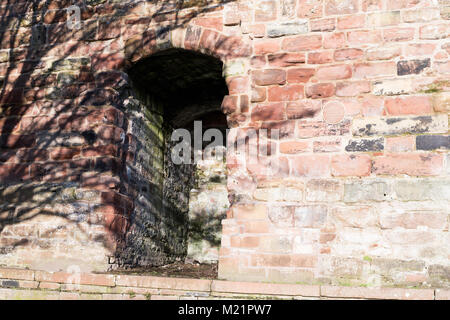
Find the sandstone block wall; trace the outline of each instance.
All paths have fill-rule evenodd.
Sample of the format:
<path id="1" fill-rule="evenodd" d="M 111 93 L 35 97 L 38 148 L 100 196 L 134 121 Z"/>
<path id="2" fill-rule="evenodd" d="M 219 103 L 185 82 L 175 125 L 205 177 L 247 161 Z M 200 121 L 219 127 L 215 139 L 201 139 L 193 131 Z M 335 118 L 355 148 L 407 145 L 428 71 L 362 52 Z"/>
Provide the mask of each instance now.
<path id="1" fill-rule="evenodd" d="M 118 251 L 124 249 L 138 195 L 129 191 L 126 167 L 134 161 L 129 98 L 134 92 L 122 89 L 129 84 L 126 75 L 130 67 L 143 59 L 168 48 L 183 48 L 221 58 L 229 91 L 222 104 L 231 131 L 245 133 L 248 128 L 281 130 L 270 155 L 249 166 L 228 156 L 228 190 L 232 204 L 224 224 L 218 271 L 221 278 L 252 281 L 430 285 L 448 287 L 450 282 L 449 219 L 449 145 L 448 128 L 450 64 L 450 3 L 446 0 L 280 0 L 204 1 L 137 1 L 91 0 L 87 1 L 0 1 L 0 14 L 4 21 L 0 29 L 0 109 L 0 245 L 0 265 L 33 266 L 42 269 L 62 269 L 74 264 L 88 270 L 108 269 Z M 80 28 L 68 28 L 66 7 L 74 3 L 80 8 Z M 97 231 L 82 238 L 88 225 Z M 52 228 L 56 234 L 46 237 L 46 230 Z"/>
<path id="2" fill-rule="evenodd" d="M 216 280 L 176 278 L 169 278 L 150 276 L 118 274 L 106 274 L 51 272 L 32 270 L 0 268 L 0 299 L 5 300 L 203 300 L 226 299 L 316 300 L 341 299 L 354 299 L 428 300 L 450 300 L 450 291 L 442 289 L 373 288 L 329 286 L 244 282 L 236 282 Z"/>

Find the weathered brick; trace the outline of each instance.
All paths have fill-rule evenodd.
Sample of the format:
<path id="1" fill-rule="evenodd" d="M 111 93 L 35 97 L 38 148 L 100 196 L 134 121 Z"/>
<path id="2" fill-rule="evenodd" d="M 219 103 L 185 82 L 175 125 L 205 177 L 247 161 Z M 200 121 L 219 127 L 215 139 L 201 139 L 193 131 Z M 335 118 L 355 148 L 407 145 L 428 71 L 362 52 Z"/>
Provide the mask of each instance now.
<path id="1" fill-rule="evenodd" d="M 414 34 L 415 30 L 412 28 L 391 28 L 389 29 L 384 29 L 383 32 L 383 39 L 388 42 L 392 42 L 409 41 L 414 39 Z"/>
<path id="2" fill-rule="evenodd" d="M 326 2 L 325 7 L 325 13 L 328 15 L 332 15 L 351 14 L 356 13 L 359 9 L 359 2 L 356 0 L 331 0 Z"/>
<path id="3" fill-rule="evenodd" d="M 267 32 L 268 37 L 272 38 L 285 36 L 302 34 L 308 32 L 308 20 L 300 20 L 298 21 L 287 22 L 275 23 L 271 23 L 266 26 Z"/>
<path id="4" fill-rule="evenodd" d="M 447 216 L 444 212 L 420 211 L 414 211 L 410 211 L 397 213 L 397 212 L 386 211 L 380 212 L 380 226 L 384 229 L 402 228 L 407 229 L 417 229 L 421 227 L 427 227 L 433 229 L 444 229 L 446 225 L 447 221 Z"/>
<path id="5" fill-rule="evenodd" d="M 323 0 L 315 1 L 316 2 L 311 2 L 308 0 L 299 0 L 297 6 L 297 16 L 301 18 L 317 18 L 322 16 L 323 12 Z"/>
<path id="6" fill-rule="evenodd" d="M 378 48 L 370 49 L 366 51 L 366 58 L 369 60 L 389 60 L 398 56 L 401 54 L 401 48 L 399 47 L 387 47 L 385 48 Z"/>
<path id="7" fill-rule="evenodd" d="M 36 280 L 39 281 L 53 282 L 62 283 L 70 283 L 77 284 L 78 280 L 80 285 L 86 285 L 107 286 L 111 287 L 115 286 L 114 276 L 112 275 L 93 274 L 87 273 L 82 273 L 76 274 L 72 273 L 58 272 L 51 273 L 41 271 L 43 272 L 36 272 Z"/>
<path id="8" fill-rule="evenodd" d="M 385 100 L 385 108 L 389 115 L 420 115 L 433 113 L 433 108 L 432 104 L 431 97 L 427 96 L 405 96 L 407 97 L 389 98 Z"/>
<path id="9" fill-rule="evenodd" d="M 263 201 L 284 201 L 295 202 L 302 201 L 303 197 L 303 193 L 302 188 L 297 188 L 281 187 L 279 188 L 262 188 L 256 189 L 254 193 L 253 192 L 253 196 L 256 200 Z"/>
<path id="10" fill-rule="evenodd" d="M 372 172 L 379 175 L 394 175 L 405 174 L 413 176 L 434 175 L 438 175 L 442 173 L 443 169 L 443 159 L 442 155 L 426 154 L 392 154 L 381 157 L 375 157 L 373 161 L 373 167 Z"/>
<path id="11" fill-rule="evenodd" d="M 436 293 L 435 300 L 450 300 L 450 290 L 438 289 L 435 290 Z"/>
<path id="12" fill-rule="evenodd" d="M 321 111 L 321 107 L 322 105 L 320 101 L 316 100 L 302 100 L 304 101 L 292 102 L 288 103 L 286 109 L 287 119 L 291 119 L 312 118 Z"/>
<path id="13" fill-rule="evenodd" d="M 310 20 L 311 30 L 313 32 L 317 32 L 332 31 L 334 30 L 336 25 L 335 18 L 327 18 L 323 19 L 320 19 Z"/>
<path id="14" fill-rule="evenodd" d="M 305 91 L 307 97 L 310 98 L 314 99 L 330 97 L 334 95 L 335 93 L 335 88 L 334 84 L 330 83 L 320 83 L 318 84 L 310 85 L 306 86 Z"/>
<path id="15" fill-rule="evenodd" d="M 407 45 L 404 50 L 405 51 L 405 55 L 410 56 L 415 56 L 432 55 L 436 47 L 436 45 L 432 43 L 426 43 L 416 44 L 412 43 Z"/>
<path id="16" fill-rule="evenodd" d="M 428 58 L 429 59 L 424 59 L 418 60 L 420 59 L 405 61 L 401 61 L 397 62 L 397 73 L 399 76 L 413 74 L 418 74 L 422 72 L 425 68 L 430 67 L 430 59 Z"/>
<path id="17" fill-rule="evenodd" d="M 267 219 L 268 215 L 267 211 L 267 207 L 264 205 L 239 205 L 233 207 L 233 217 L 237 219 L 246 219 L 250 220 L 255 219 Z"/>
<path id="18" fill-rule="evenodd" d="M 425 22 L 434 20 L 439 19 L 440 15 L 440 13 L 439 9 L 435 8 L 422 8 L 419 10 L 406 10 L 402 11 L 402 18 L 403 22 L 411 23 L 418 22 Z"/>
<path id="19" fill-rule="evenodd" d="M 255 87 L 257 88 L 252 88 L 251 97 L 251 102 L 262 102 L 266 100 L 267 92 L 266 88 L 264 87 Z"/>
<path id="20" fill-rule="evenodd" d="M 278 53 L 276 54 L 269 54 L 268 57 L 268 61 L 269 65 L 279 67 L 287 67 L 305 63 L 306 59 L 305 54 L 301 53 Z"/>
<path id="21" fill-rule="evenodd" d="M 446 6 L 446 7 L 441 8 L 440 14 L 441 18 L 446 20 L 450 20 L 450 6 Z"/>
<path id="22" fill-rule="evenodd" d="M 286 154 L 294 154 L 309 151 L 310 147 L 310 143 L 307 141 L 288 141 L 284 142 L 281 142 L 279 148 L 280 152 Z"/>
<path id="23" fill-rule="evenodd" d="M 358 182 L 351 182 L 344 184 L 344 202 L 351 202 L 380 201 L 385 201 L 391 198 L 391 193 L 390 188 L 386 182 L 380 181 L 368 181 L 362 182 L 356 181 Z"/>
<path id="24" fill-rule="evenodd" d="M 294 227 L 315 228 L 319 228 L 323 226 L 326 220 L 327 216 L 327 207 L 322 205 L 317 205 L 313 206 L 296 206 L 294 212 Z"/>
<path id="25" fill-rule="evenodd" d="M 391 79 L 389 80 L 377 81 L 373 83 L 373 93 L 376 95 L 394 95 L 407 94 L 413 92 L 413 84 L 411 79 Z"/>
<path id="26" fill-rule="evenodd" d="M 362 57 L 364 53 L 363 50 L 355 48 L 346 48 L 344 49 L 339 49 L 334 52 L 334 58 L 336 61 L 353 60 L 358 59 Z"/>
<path id="27" fill-rule="evenodd" d="M 333 176 L 366 176 L 370 175 L 371 169 L 372 164 L 370 156 L 366 155 L 337 155 L 332 157 L 331 164 L 331 172 Z"/>
<path id="28" fill-rule="evenodd" d="M 382 40 L 382 36 L 380 31 L 368 31 L 362 30 L 364 31 L 351 31 L 347 33 L 347 39 L 349 44 L 354 45 L 359 45 L 369 43 L 380 43 Z"/>
<path id="29" fill-rule="evenodd" d="M 272 87 L 268 89 L 268 101 L 293 101 L 301 99 L 304 97 L 304 86 L 300 85 L 284 85 L 286 86 L 278 87 Z"/>
<path id="30" fill-rule="evenodd" d="M 434 291 L 430 289 L 424 289 L 420 290 L 416 289 L 412 290 L 411 289 L 393 288 L 383 288 L 378 290 L 374 290 L 370 288 L 352 287 L 340 287 L 322 286 L 322 295 L 326 297 L 337 298 L 349 298 L 360 297 L 364 299 L 381 299 L 402 300 L 406 299 L 411 300 L 433 300 L 434 295 Z"/>
<path id="31" fill-rule="evenodd" d="M 274 269 L 268 269 L 268 274 L 267 279 L 269 279 L 275 283 L 313 283 L 314 275 L 312 271 L 299 268 L 290 268 L 288 269 L 284 269 L 280 270 Z M 308 296 L 305 291 L 301 296 Z M 299 251 L 298 253 L 305 253 Z M 284 298 L 281 295 L 280 298 Z M 312 252 L 307 252 L 310 253 Z"/>
<path id="32" fill-rule="evenodd" d="M 9 268 L 0 268 L 0 278 L 5 279 L 27 280 L 34 280 L 34 271 L 30 270 L 17 269 Z"/>
<path id="33" fill-rule="evenodd" d="M 343 97 L 348 97 L 357 96 L 365 93 L 369 93 L 371 91 L 370 82 L 366 81 L 353 81 L 351 82 L 341 82 L 337 83 L 336 88 L 336 96 Z"/>
<path id="34" fill-rule="evenodd" d="M 21 135 L 13 134 L 10 134 L 6 135 L 2 135 L 0 138 L 0 147 L 2 148 L 15 149 L 25 147 L 25 148 L 32 147 L 33 147 L 35 143 L 35 139 L 36 139 L 34 134 Z"/>
<path id="35" fill-rule="evenodd" d="M 5 183 L 16 182 L 21 182 L 30 179 L 31 175 L 30 174 L 30 168 L 28 165 L 20 164 L 1 164 L 0 167 L 0 176 L 1 180 Z"/>
<path id="36" fill-rule="evenodd" d="M 314 202 L 319 201 L 329 202 L 333 202 L 342 200 L 343 194 L 343 185 L 339 181 L 320 179 L 314 179 L 307 182 L 306 188 L 306 200 Z"/>
<path id="37" fill-rule="evenodd" d="M 268 217 L 271 223 L 278 227 L 292 227 L 294 222 L 293 223 L 293 218 L 294 206 L 270 206 L 270 207 L 268 211 Z"/>
<path id="38" fill-rule="evenodd" d="M 331 51 L 322 51 L 320 52 L 312 52 L 308 53 L 308 64 L 322 64 L 329 63 L 333 62 L 333 55 Z"/>
<path id="39" fill-rule="evenodd" d="M 338 29 L 349 29 L 360 28 L 364 27 L 365 23 L 365 15 L 361 14 L 357 15 L 358 14 L 352 14 L 354 15 L 350 15 L 339 17 L 337 19 L 337 25 Z"/>
<path id="40" fill-rule="evenodd" d="M 352 130 L 354 136 L 389 135 L 412 133 L 445 133 L 448 129 L 448 120 L 446 115 L 439 115 L 435 116 L 404 117 L 387 117 L 376 119 L 354 119 Z"/>
<path id="41" fill-rule="evenodd" d="M 334 33 L 326 33 L 324 34 L 323 43 L 323 47 L 326 49 L 333 49 L 345 47 L 347 43 L 345 35 L 343 32 L 336 32 Z"/>
<path id="42" fill-rule="evenodd" d="M 224 63 L 223 69 L 223 75 L 225 78 L 233 76 L 240 76 L 244 74 L 245 72 L 245 66 L 242 60 L 238 59 L 239 60 L 234 60 Z"/>
<path id="43" fill-rule="evenodd" d="M 323 105 L 323 113 L 322 111 L 324 121 L 328 124 L 339 124 L 344 119 L 345 115 L 345 109 L 344 105 L 340 102 L 336 100 L 332 101 L 329 101 Z"/>
<path id="44" fill-rule="evenodd" d="M 365 228 L 376 227 L 378 224 L 378 215 L 376 211 L 373 207 L 367 206 L 344 206 L 342 207 L 337 207 L 332 209 L 330 214 L 332 221 L 341 225 L 345 227 L 360 228 Z"/>
<path id="45" fill-rule="evenodd" d="M 297 135 L 300 138 L 306 138 L 322 136 L 331 136 L 342 135 L 348 132 L 348 123 L 343 121 L 341 124 L 328 124 L 322 121 L 309 121 L 311 122 L 303 121 L 298 122 Z"/>
<path id="46" fill-rule="evenodd" d="M 316 297 L 320 294 L 317 286 L 299 285 L 291 284 L 269 283 L 243 282 L 222 281 L 218 280 L 214 280 L 212 283 L 211 290 L 214 292 L 221 292 L 242 293 L 272 295 L 288 295 L 303 296 Z"/>
<path id="47" fill-rule="evenodd" d="M 254 54 L 258 55 L 277 52 L 281 50 L 281 44 L 279 39 L 262 39 L 260 40 L 255 40 L 254 43 Z"/>
<path id="48" fill-rule="evenodd" d="M 256 70 L 252 72 L 252 78 L 255 84 L 263 86 L 279 84 L 284 84 L 286 80 L 286 73 L 284 70 L 274 69 L 268 69 L 264 70 Z"/>
<path id="49" fill-rule="evenodd" d="M 419 0 L 387 0 L 386 3 L 387 10 L 388 9 L 398 9 L 409 8 L 414 7 L 422 1 Z"/>
<path id="50" fill-rule="evenodd" d="M 351 77 L 352 75 L 352 71 L 350 66 L 348 65 L 336 65 L 334 66 L 328 66 L 319 68 L 316 73 L 316 77 L 320 80 L 331 80 L 346 79 Z"/>
<path id="51" fill-rule="evenodd" d="M 335 140 L 315 141 L 313 143 L 313 152 L 316 153 L 337 152 L 341 151 L 341 143 L 340 139 L 333 139 Z"/>
<path id="52" fill-rule="evenodd" d="M 281 15 L 284 17 L 288 17 L 292 18 L 292 17 L 296 16 L 295 8 L 296 6 L 296 1 L 294 0 L 282 0 L 280 4 L 281 6 Z"/>
<path id="53" fill-rule="evenodd" d="M 416 137 L 414 136 L 401 136 L 397 137 L 387 137 L 386 139 L 386 143 L 385 150 L 389 152 L 404 152 L 413 151 L 415 148 L 415 143 Z"/>
<path id="54" fill-rule="evenodd" d="M 244 93 L 247 91 L 248 85 L 249 84 L 248 77 L 243 77 L 237 76 L 235 77 L 228 77 L 226 80 L 228 86 L 229 92 L 231 95 L 235 94 Z"/>
<path id="55" fill-rule="evenodd" d="M 416 149 L 419 150 L 427 150 L 446 149 L 450 149 L 450 136 L 430 135 L 420 135 L 416 137 Z"/>
<path id="56" fill-rule="evenodd" d="M 282 49 L 288 51 L 293 52 L 309 50 L 317 49 L 321 48 L 322 44 L 322 35 L 306 35 L 304 36 L 298 36 L 296 37 L 283 39 L 282 44 Z"/>
<path id="57" fill-rule="evenodd" d="M 285 118 L 285 107 L 283 103 L 267 103 L 269 104 L 265 104 L 257 105 L 257 106 L 253 108 L 251 117 L 253 121 L 279 120 L 284 120 Z"/>
<path id="58" fill-rule="evenodd" d="M 294 121 L 285 120 L 287 121 L 273 121 L 265 122 L 261 123 L 261 129 L 267 129 L 268 137 L 274 140 L 277 140 L 283 138 L 291 138 L 294 136 L 294 132 L 295 125 Z M 268 154 L 275 153 L 275 148 L 277 147 L 273 144 L 269 147 Z M 263 154 L 263 150 L 265 146 L 261 146 L 260 153 Z M 283 161 L 278 159 L 277 161 Z M 269 149 L 272 148 L 272 150 Z"/>
<path id="59" fill-rule="evenodd" d="M 238 105 L 238 97 L 236 96 L 225 96 L 222 102 L 221 109 L 225 114 L 230 114 L 236 112 Z"/>
<path id="60" fill-rule="evenodd" d="M 437 72 L 444 74 L 450 74 L 450 63 L 447 61 L 443 62 L 436 62 L 434 66 L 434 69 L 438 71 Z"/>
<path id="61" fill-rule="evenodd" d="M 420 230 L 422 229 L 416 230 L 395 229 L 391 230 L 385 230 L 384 235 L 385 239 L 394 245 L 417 245 L 421 244 L 422 245 L 431 244 L 438 240 L 436 232 L 433 232 L 433 230 Z"/>
<path id="62" fill-rule="evenodd" d="M 260 21 L 268 21 L 275 20 L 277 15 L 277 10 L 276 1 L 270 0 L 261 0 L 256 4 L 255 11 L 255 21 L 259 22 Z"/>
<path id="63" fill-rule="evenodd" d="M 447 37 L 450 33 L 450 25 L 442 24 L 433 24 L 431 25 L 427 25 L 420 27 L 419 31 L 420 39 L 430 40 L 443 39 Z"/>
<path id="64" fill-rule="evenodd" d="M 312 255 L 290 254 L 252 254 L 250 257 L 250 266 L 259 266 L 282 267 L 298 267 L 311 268 L 315 266 L 317 262 L 317 256 Z"/>
<path id="65" fill-rule="evenodd" d="M 440 283 L 448 283 L 450 278 L 450 269 L 448 266 L 440 264 L 431 264 L 428 269 L 428 274 L 430 279 L 431 284 L 435 286 Z"/>
<path id="66" fill-rule="evenodd" d="M 399 23 L 400 21 L 400 11 L 389 11 L 391 12 L 386 12 L 374 13 L 368 14 L 367 21 L 368 26 L 371 27 L 380 27 L 384 26 L 395 25 Z"/>
<path id="67" fill-rule="evenodd" d="M 58 148 L 52 148 L 50 152 L 50 156 L 51 160 L 69 160 L 77 156 L 81 153 L 81 149 L 79 148 L 70 148 L 60 147 Z"/>
<path id="68" fill-rule="evenodd" d="M 287 79 L 288 83 L 304 83 L 308 82 L 310 78 L 314 76 L 315 72 L 315 69 L 311 68 L 289 68 L 287 72 Z"/>
<path id="69" fill-rule="evenodd" d="M 371 139 L 366 139 L 350 140 L 348 144 L 345 148 L 346 151 L 351 152 L 369 152 L 380 151 L 384 150 L 384 139 L 382 138 L 375 138 Z"/>
<path id="70" fill-rule="evenodd" d="M 210 281 L 208 280 L 191 279 L 181 278 L 168 278 L 156 277 L 144 276 L 122 275 L 118 275 L 116 278 L 116 284 L 120 286 L 137 287 L 154 288 L 167 289 L 182 290 L 205 291 L 209 291 L 210 285 Z"/>
<path id="71" fill-rule="evenodd" d="M 397 71 L 396 63 L 392 62 L 376 62 L 372 63 L 361 63 L 355 64 L 354 69 L 354 77 L 362 79 L 369 78 L 374 78 L 384 76 L 389 76 L 396 75 Z"/>
<path id="72" fill-rule="evenodd" d="M 328 176 L 330 168 L 329 161 L 329 156 L 317 155 L 311 156 L 307 156 L 297 156 L 290 159 L 292 168 L 292 173 L 294 176 L 315 177 L 319 177 Z"/>
<path id="73" fill-rule="evenodd" d="M 381 0 L 363 0 L 362 5 L 362 10 L 366 12 L 374 11 L 378 11 L 382 9 L 383 7 L 383 1 Z"/>
<path id="74" fill-rule="evenodd" d="M 442 93 L 434 94 L 433 97 L 433 105 L 435 112 L 446 112 L 450 111 L 450 93 L 448 92 L 440 92 Z"/>

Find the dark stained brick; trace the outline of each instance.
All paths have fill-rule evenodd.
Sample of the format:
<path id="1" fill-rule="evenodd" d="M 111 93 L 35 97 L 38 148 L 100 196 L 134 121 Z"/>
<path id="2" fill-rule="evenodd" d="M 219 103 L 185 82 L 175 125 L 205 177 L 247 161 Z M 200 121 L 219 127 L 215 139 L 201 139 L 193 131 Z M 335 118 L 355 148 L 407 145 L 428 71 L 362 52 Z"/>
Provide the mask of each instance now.
<path id="1" fill-rule="evenodd" d="M 424 70 L 426 68 L 430 66 L 430 59 L 428 58 L 426 59 L 418 59 L 412 60 L 406 61 L 408 60 L 399 61 L 397 64 L 397 71 L 398 75 L 402 76 L 403 75 L 414 74 L 418 74 Z"/>
<path id="2" fill-rule="evenodd" d="M 19 282 L 15 280 L 4 280 L 2 281 L 1 282 L 1 287 L 18 288 L 19 286 Z"/>
<path id="3" fill-rule="evenodd" d="M 368 139 L 350 140 L 349 143 L 345 148 L 345 150 L 351 152 L 355 152 L 380 151 L 384 150 L 384 141 L 383 137 L 378 139 Z"/>
<path id="4" fill-rule="evenodd" d="M 450 149 L 450 136 L 432 135 L 422 135 L 416 137 L 416 146 L 417 150 L 425 150 L 446 149 Z"/>

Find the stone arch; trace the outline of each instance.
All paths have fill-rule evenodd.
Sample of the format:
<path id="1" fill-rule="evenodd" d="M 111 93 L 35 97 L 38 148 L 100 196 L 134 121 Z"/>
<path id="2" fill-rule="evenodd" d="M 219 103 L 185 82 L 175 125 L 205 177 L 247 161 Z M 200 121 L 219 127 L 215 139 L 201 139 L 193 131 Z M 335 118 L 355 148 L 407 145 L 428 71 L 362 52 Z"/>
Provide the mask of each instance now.
<path id="1" fill-rule="evenodd" d="M 191 25 L 184 28 L 178 28 L 174 29 L 166 28 L 152 29 L 144 32 L 127 40 L 124 47 L 125 69 L 134 63 L 159 51 L 171 48 L 191 50 L 214 56 L 220 59 L 225 63 L 231 60 L 236 59 L 249 57 L 252 52 L 251 45 L 245 42 L 242 37 L 234 36 L 228 36 L 216 31 L 199 26 Z"/>
<path id="2" fill-rule="evenodd" d="M 250 84 L 248 75 L 249 67 L 247 62 L 252 54 L 252 45 L 241 36 L 228 36 L 220 32 L 200 26 L 194 25 L 189 25 L 185 27 L 174 28 L 166 27 L 155 29 L 149 29 L 142 33 L 126 40 L 123 51 L 124 61 L 121 65 L 123 70 L 128 70 L 136 63 L 159 52 L 170 49 L 182 49 L 200 53 L 217 58 L 223 62 L 223 73 L 229 88 L 229 95 L 225 96 L 223 102 L 223 108 L 228 117 L 230 126 L 234 126 L 238 121 L 245 121 L 245 117 L 239 115 L 248 111 Z"/>
<path id="3" fill-rule="evenodd" d="M 126 43 L 124 52 L 126 59 L 123 71 L 129 75 L 134 94 L 138 99 L 131 104 L 134 111 L 140 113 L 139 117 L 130 114 L 129 118 L 140 130 L 131 133 L 139 146 L 134 145 L 134 159 L 127 159 L 126 170 L 128 193 L 135 199 L 134 212 L 126 245 L 118 254 L 118 263 L 126 266 L 159 265 L 170 263 L 182 257 L 185 244 L 181 241 L 174 241 L 177 234 L 184 238 L 183 218 L 171 218 L 184 211 L 186 188 L 175 189 L 181 196 L 179 203 L 174 203 L 171 191 L 165 186 L 174 175 L 181 183 L 187 186 L 193 181 L 184 179 L 193 172 L 187 165 L 174 169 L 166 164 L 168 142 L 166 132 L 167 119 L 170 119 L 170 128 L 185 127 L 194 120 L 205 120 L 209 113 L 202 112 L 203 105 L 212 101 L 187 101 L 190 109 L 182 108 L 183 116 L 177 117 L 169 112 L 179 100 L 175 98 L 183 84 L 173 84 L 176 90 L 170 90 L 165 94 L 158 87 L 158 82 L 162 82 L 163 87 L 170 88 L 170 81 L 185 80 L 170 78 L 174 73 L 183 71 L 168 71 L 168 78 L 163 75 L 162 64 L 175 59 L 178 67 L 183 65 L 183 59 L 192 61 L 199 60 L 198 67 L 205 63 L 207 68 L 212 68 L 213 75 L 208 77 L 208 70 L 200 70 L 195 76 L 199 85 L 187 88 L 180 96 L 190 99 L 188 90 L 207 88 L 214 91 L 214 98 L 221 97 L 222 102 L 216 99 L 212 102 L 215 106 L 207 110 L 210 114 L 222 112 L 232 119 L 234 115 L 239 114 L 238 103 L 248 104 L 247 86 L 242 85 L 237 88 L 231 84 L 232 80 L 245 74 L 245 64 L 242 60 L 250 55 L 251 47 L 243 43 L 240 37 L 228 37 L 215 31 L 195 26 L 184 29 L 146 31 L 142 35 L 129 39 Z M 142 121 L 150 121 L 146 124 L 163 137 L 161 141 L 152 137 L 160 149 L 149 152 L 150 146 L 140 138 L 156 134 L 144 129 L 145 125 Z M 163 160 L 164 164 L 161 172 L 154 168 L 142 166 L 142 162 L 153 163 Z M 240 64 L 239 72 L 227 73 L 227 68 L 236 63 Z M 158 227 L 145 226 L 154 218 Z M 156 116 L 146 116 L 146 110 L 151 110 Z M 219 124 L 224 130 L 227 126 L 227 120 Z M 207 74 L 202 80 L 199 72 Z M 145 84 L 147 88 L 139 88 L 140 84 Z M 160 230 L 168 231 L 162 236 Z M 160 104 L 168 106 L 161 109 Z"/>

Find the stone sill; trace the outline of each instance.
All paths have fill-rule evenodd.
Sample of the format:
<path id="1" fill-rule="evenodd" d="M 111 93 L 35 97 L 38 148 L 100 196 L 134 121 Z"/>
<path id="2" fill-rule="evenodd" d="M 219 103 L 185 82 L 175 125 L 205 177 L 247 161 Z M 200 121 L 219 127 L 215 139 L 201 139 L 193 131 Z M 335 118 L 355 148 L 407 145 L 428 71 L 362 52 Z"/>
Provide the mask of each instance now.
<path id="1" fill-rule="evenodd" d="M 101 299 L 105 300 L 120 299 L 150 300 L 173 299 L 231 299 L 235 298 L 254 299 L 373 299 L 406 300 L 450 300 L 450 290 L 442 289 L 425 289 L 348 287 L 321 285 L 284 284 L 195 279 L 158 277 L 150 276 L 102 274 L 85 273 L 75 274 L 60 272 L 50 272 L 9 268 L 0 268 L 0 299 L 34 299 L 38 300 L 79 299 Z"/>

